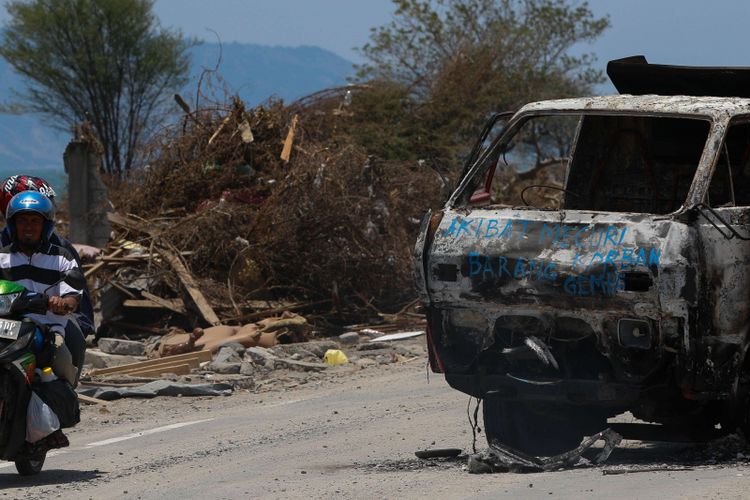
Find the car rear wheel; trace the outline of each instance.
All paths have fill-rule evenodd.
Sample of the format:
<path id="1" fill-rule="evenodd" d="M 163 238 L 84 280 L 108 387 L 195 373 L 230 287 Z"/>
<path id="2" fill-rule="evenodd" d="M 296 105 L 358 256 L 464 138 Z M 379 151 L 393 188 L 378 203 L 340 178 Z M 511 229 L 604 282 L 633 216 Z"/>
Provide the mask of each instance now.
<path id="1" fill-rule="evenodd" d="M 499 442 L 530 455 L 539 456 L 550 456 L 565 452 L 577 447 L 581 442 L 584 436 L 593 434 L 605 428 L 607 420 L 588 409 L 562 405 L 538 404 L 502 400 L 490 395 L 483 400 L 484 427 L 488 444 Z"/>

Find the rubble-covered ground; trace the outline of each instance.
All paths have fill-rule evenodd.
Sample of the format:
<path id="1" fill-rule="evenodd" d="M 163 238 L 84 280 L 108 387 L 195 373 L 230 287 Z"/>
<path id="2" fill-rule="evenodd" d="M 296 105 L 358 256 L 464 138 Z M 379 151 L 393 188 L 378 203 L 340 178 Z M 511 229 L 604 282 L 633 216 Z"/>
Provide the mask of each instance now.
<path id="1" fill-rule="evenodd" d="M 246 394 L 268 395 L 271 400 L 279 399 L 278 394 L 299 389 L 340 384 L 400 371 L 407 367 L 418 366 L 422 371 L 428 362 L 424 335 L 391 342 L 371 342 L 374 336 L 366 334 L 360 335 L 344 334 L 343 341 L 339 338 L 282 345 L 267 349 L 261 348 L 245 349 L 238 345 L 225 346 L 212 362 L 208 362 L 188 375 L 171 375 L 166 373 L 158 378 L 178 385 L 215 384 L 228 385 L 232 389 L 219 396 L 175 397 L 168 396 L 149 398 L 147 404 L 138 404 L 144 398 L 122 398 L 90 404 L 82 404 L 82 419 L 90 426 L 122 424 L 170 414 L 184 405 L 207 410 L 224 404 L 221 399 Z M 97 349 L 90 349 L 87 354 L 87 363 L 78 392 L 87 393 L 96 388 L 136 386 L 151 382 L 154 378 L 120 376 L 89 376 L 85 373 L 94 367 L 108 367 L 145 360 L 144 356 L 115 355 L 103 353 Z M 330 349 L 343 351 L 348 361 L 337 365 L 329 365 L 324 362 L 324 355 Z"/>
<path id="2" fill-rule="evenodd" d="M 176 385 L 215 385 L 229 391 L 249 391 L 257 393 L 288 389 L 328 378 L 332 372 L 338 376 L 347 373 L 392 364 L 418 362 L 425 360 L 426 349 L 421 332 L 413 332 L 410 338 L 393 341 L 382 341 L 377 331 L 367 329 L 364 333 L 351 332 L 327 339 L 279 345 L 267 348 L 257 346 L 248 348 L 238 343 L 228 343 L 221 347 L 213 357 L 188 373 L 178 375 L 170 373 L 170 369 L 166 368 L 150 376 L 130 375 L 123 372 L 97 374 L 96 369 L 110 369 L 148 360 L 145 356 L 106 353 L 97 348 L 89 349 L 79 392 L 92 397 L 110 399 L 120 396 L 101 393 L 115 389 L 130 389 L 143 386 L 157 379 L 172 382 Z M 101 343 L 113 352 L 138 349 L 138 342 L 102 338 Z"/>

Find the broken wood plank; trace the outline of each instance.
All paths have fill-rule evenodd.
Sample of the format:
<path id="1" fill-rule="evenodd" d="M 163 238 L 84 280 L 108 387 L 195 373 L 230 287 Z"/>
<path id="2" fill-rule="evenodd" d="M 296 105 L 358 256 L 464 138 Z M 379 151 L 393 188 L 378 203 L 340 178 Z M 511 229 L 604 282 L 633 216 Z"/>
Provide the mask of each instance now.
<path id="1" fill-rule="evenodd" d="M 142 255 L 138 256 L 127 256 L 123 257 L 115 256 L 105 256 L 100 259 L 106 263 L 140 263 L 148 259 L 148 255 Z"/>
<path id="2" fill-rule="evenodd" d="M 136 295 L 124 286 L 116 281 L 114 280 L 109 280 L 108 283 L 118 290 L 131 299 L 136 299 Z"/>
<path id="3" fill-rule="evenodd" d="M 292 118 L 290 127 L 286 138 L 284 144 L 280 157 L 280 159 L 286 163 L 288 163 L 290 157 L 295 134 L 298 120 L 298 116 L 295 114 Z"/>
<path id="4" fill-rule="evenodd" d="M 197 358 L 188 358 L 190 359 L 172 360 L 161 363 L 154 363 L 144 367 L 144 366 L 132 368 L 117 372 L 118 375 L 131 375 L 138 376 L 143 370 L 151 370 L 157 368 L 161 368 L 185 364 L 189 365 L 192 368 L 199 368 L 201 363 Z"/>
<path id="5" fill-rule="evenodd" d="M 209 139 L 208 141 L 208 145 L 211 145 L 216 138 L 224 128 L 229 121 L 234 115 L 234 111 L 227 114 L 227 115 L 222 121 L 219 126 Z"/>
<path id="6" fill-rule="evenodd" d="M 200 363 L 194 360 L 183 360 L 181 361 L 175 361 L 170 363 L 160 364 L 144 368 L 138 368 L 122 373 L 124 375 L 130 375 L 137 376 L 146 375 L 154 373 L 165 373 L 173 369 L 177 369 L 181 370 L 184 365 L 190 370 L 194 368 L 199 368 Z"/>
<path id="7" fill-rule="evenodd" d="M 123 303 L 124 307 L 136 308 L 149 309 L 166 309 L 163 305 L 151 300 L 145 299 L 126 299 Z"/>
<path id="8" fill-rule="evenodd" d="M 192 367 L 188 364 L 178 364 L 176 365 L 169 365 L 159 366 L 149 369 L 145 369 L 135 372 L 128 372 L 128 374 L 139 376 L 158 376 L 164 374 L 186 375 L 191 373 Z"/>
<path id="9" fill-rule="evenodd" d="M 88 396 L 78 393 L 77 392 L 77 397 L 79 401 L 87 404 L 94 404 L 105 405 L 109 403 L 109 402 L 104 400 Z"/>
<path id="10" fill-rule="evenodd" d="M 291 311 L 296 311 L 314 307 L 326 304 L 330 302 L 330 299 L 324 299 L 316 302 L 292 304 L 293 305 L 279 307 L 242 315 L 240 318 L 231 318 L 234 319 L 238 319 L 242 322 L 245 322 L 272 316 L 278 315 L 284 312 Z"/>
<path id="11" fill-rule="evenodd" d="M 180 299 L 166 299 L 153 294 L 147 291 L 142 291 L 141 294 L 143 297 L 156 303 L 162 305 L 162 307 L 166 308 L 183 315 L 186 311 L 183 301 Z"/>
<path id="12" fill-rule="evenodd" d="M 89 376 L 97 376 L 116 373 L 120 373 L 124 371 L 128 371 L 134 368 L 145 368 L 161 364 L 167 364 L 176 361 L 181 361 L 195 359 L 199 362 L 212 361 L 212 355 L 210 351 L 206 350 L 196 351 L 188 353 L 181 354 L 139 362 L 125 364 L 114 367 L 90 370 L 88 373 Z"/>
<path id="13" fill-rule="evenodd" d="M 100 257 L 99 261 L 90 268 L 84 273 L 85 279 L 97 272 L 97 271 L 108 263 Z M 122 248 L 118 248 L 110 254 L 109 253 L 108 257 L 115 257 L 121 254 L 125 250 Z"/>
<path id="14" fill-rule="evenodd" d="M 183 303 L 175 304 L 163 299 L 163 302 L 159 302 L 149 299 L 127 299 L 121 304 L 125 307 L 130 307 L 136 309 L 168 309 L 171 311 L 182 313 L 184 314 L 185 310 L 184 307 L 181 312 L 178 307 Z"/>
<path id="15" fill-rule="evenodd" d="M 109 212 L 107 215 L 108 220 L 114 224 L 129 230 L 141 233 L 147 234 L 152 237 L 157 237 L 159 232 L 152 228 L 147 221 L 139 220 L 113 212 Z"/>
<path id="16" fill-rule="evenodd" d="M 171 251 L 163 247 L 156 247 L 156 249 L 175 271 L 186 290 L 204 320 L 213 326 L 221 324 L 220 320 L 201 292 L 196 282 L 179 257 Z"/>
<path id="17" fill-rule="evenodd" d="M 155 367 L 172 365 L 177 364 L 189 364 L 199 368 L 200 363 L 211 360 L 210 351 L 197 351 L 189 353 L 135 363 L 110 368 L 95 370 L 87 374 L 90 376 L 99 376 L 116 374 L 119 375 L 132 375 L 134 372 Z M 197 354 L 198 352 L 208 354 Z"/>

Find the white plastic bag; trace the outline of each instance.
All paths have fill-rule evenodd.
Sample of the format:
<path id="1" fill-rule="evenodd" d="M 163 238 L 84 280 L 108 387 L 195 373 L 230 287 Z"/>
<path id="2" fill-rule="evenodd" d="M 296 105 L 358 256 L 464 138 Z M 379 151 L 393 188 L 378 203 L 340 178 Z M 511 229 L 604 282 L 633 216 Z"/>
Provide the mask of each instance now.
<path id="1" fill-rule="evenodd" d="M 49 435 L 60 428 L 60 423 L 58 417 L 54 412 L 33 390 L 28 406 L 26 418 L 26 442 L 34 443 Z"/>

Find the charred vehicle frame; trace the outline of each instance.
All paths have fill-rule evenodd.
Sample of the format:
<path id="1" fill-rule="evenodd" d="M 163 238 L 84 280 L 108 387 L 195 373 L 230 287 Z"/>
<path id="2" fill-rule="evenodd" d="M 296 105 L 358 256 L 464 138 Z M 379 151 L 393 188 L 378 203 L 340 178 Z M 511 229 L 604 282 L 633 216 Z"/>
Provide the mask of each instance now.
<path id="1" fill-rule="evenodd" d="M 415 249 L 417 288 L 426 309 L 431 370 L 444 374 L 451 387 L 483 400 L 486 437 L 535 454 L 552 454 L 577 446 L 582 436 L 604 429 L 606 418 L 627 411 L 663 430 L 699 437 L 721 431 L 749 430 L 750 367 L 750 99 L 750 69 L 656 66 L 639 57 L 609 62 L 608 73 L 622 95 L 544 101 L 523 106 L 492 136 L 500 120 L 491 120 L 471 154 L 458 186 L 441 211 L 426 214 Z"/>

